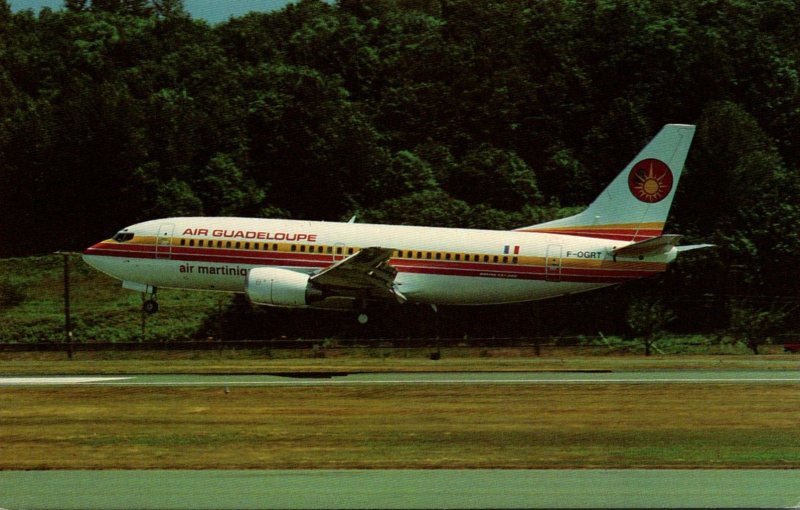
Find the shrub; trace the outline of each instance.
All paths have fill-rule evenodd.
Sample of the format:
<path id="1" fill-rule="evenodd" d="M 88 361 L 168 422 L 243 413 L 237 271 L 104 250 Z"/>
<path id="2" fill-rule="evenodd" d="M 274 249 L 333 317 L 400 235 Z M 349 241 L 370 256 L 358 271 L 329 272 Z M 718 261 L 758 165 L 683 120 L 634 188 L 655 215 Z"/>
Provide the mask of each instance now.
<path id="1" fill-rule="evenodd" d="M 10 308 L 22 304 L 28 297 L 26 291 L 26 286 L 24 282 L 17 280 L 5 279 L 0 281 L 0 308 Z"/>

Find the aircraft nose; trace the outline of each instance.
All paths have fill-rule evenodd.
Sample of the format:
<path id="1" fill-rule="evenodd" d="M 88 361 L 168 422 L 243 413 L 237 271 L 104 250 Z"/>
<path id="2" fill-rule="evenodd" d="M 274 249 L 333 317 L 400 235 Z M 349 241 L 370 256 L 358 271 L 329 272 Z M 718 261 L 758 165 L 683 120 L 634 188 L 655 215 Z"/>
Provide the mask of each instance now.
<path id="1" fill-rule="evenodd" d="M 97 260 L 100 243 L 97 243 L 85 249 L 82 254 L 83 261 L 91 266 L 97 268 Z"/>
<path id="2" fill-rule="evenodd" d="M 98 249 L 101 243 L 96 243 L 86 248 L 83 252 L 84 256 L 97 254 L 96 253 Z"/>

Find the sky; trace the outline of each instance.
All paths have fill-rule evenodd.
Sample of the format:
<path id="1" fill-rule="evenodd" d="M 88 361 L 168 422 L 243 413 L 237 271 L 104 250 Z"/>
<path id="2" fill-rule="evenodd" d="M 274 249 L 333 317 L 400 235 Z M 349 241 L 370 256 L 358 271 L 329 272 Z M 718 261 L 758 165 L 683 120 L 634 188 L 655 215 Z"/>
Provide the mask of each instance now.
<path id="1" fill-rule="evenodd" d="M 281 9 L 293 0 L 184 0 L 184 6 L 193 18 L 205 20 L 212 24 L 226 21 L 231 17 L 239 17 L 251 11 L 269 11 Z M 31 9 L 37 12 L 43 7 L 49 7 L 55 10 L 61 9 L 64 4 L 63 0 L 9 0 L 12 10 L 17 11 L 27 9 Z"/>

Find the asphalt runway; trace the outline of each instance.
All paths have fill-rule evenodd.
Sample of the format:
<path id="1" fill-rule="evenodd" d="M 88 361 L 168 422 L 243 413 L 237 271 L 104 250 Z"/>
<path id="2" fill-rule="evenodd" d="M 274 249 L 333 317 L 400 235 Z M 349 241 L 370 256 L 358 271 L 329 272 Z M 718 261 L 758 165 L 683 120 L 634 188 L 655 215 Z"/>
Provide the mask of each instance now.
<path id="1" fill-rule="evenodd" d="M 310 470 L 94 471 L 0 471 L 0 509 L 141 508 L 163 509 L 208 508 L 623 508 L 637 507 L 682 508 L 713 507 L 736 508 L 800 508 L 800 476 L 793 470 L 584 470 Z M 203 387 L 331 385 L 408 385 L 431 384 L 481 385 L 558 384 L 800 384 L 800 371 L 650 371 L 590 373 L 582 372 L 389 373 L 264 375 L 147 375 L 36 377 L 0 377 L 0 386 L 32 387 L 41 385 Z"/>
<path id="2" fill-rule="evenodd" d="M 208 471 L 0 471 L 0 507 L 8 509 L 100 509 L 133 508 L 141 509 L 360 508 L 700 508 L 778 508 L 797 507 L 800 503 L 800 477 L 791 470 L 397 470 L 376 470 Z"/>
<path id="3" fill-rule="evenodd" d="M 323 385 L 396 385 L 441 384 L 479 385 L 512 384 L 685 384 L 800 383 L 800 371 L 777 370 L 773 371 L 658 371 L 636 372 L 435 372 L 385 373 L 355 373 L 349 374 L 311 373 L 276 375 L 165 375 L 95 376 L 0 377 L 0 386 L 53 386 L 76 385 L 184 387 L 195 386 L 300 386 Z"/>

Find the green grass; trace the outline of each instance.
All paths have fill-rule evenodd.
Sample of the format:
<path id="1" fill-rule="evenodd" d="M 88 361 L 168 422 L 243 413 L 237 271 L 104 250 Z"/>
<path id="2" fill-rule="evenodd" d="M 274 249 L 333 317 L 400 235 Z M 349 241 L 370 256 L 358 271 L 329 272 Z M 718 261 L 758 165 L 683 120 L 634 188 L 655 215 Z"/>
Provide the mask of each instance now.
<path id="1" fill-rule="evenodd" d="M 193 374 L 258 374 L 300 372 L 323 372 L 346 373 L 360 372 L 479 371 L 597 371 L 702 370 L 706 371 L 729 370 L 791 370 L 799 368 L 800 356 L 787 354 L 755 355 L 627 356 L 580 355 L 570 351 L 545 351 L 537 358 L 531 349 L 489 349 L 490 357 L 480 356 L 477 349 L 462 348 L 458 349 L 442 349 L 442 360 L 432 361 L 425 355 L 430 351 L 420 350 L 412 353 L 400 350 L 387 350 L 392 355 L 370 357 L 356 349 L 334 352 L 324 358 L 313 357 L 313 352 L 306 350 L 273 351 L 269 354 L 259 351 L 155 351 L 133 352 L 78 352 L 71 361 L 64 352 L 33 353 L 0 353 L 0 374 L 6 376 L 45 375 Z"/>
<path id="2" fill-rule="evenodd" d="M 200 333 L 204 318 L 217 312 L 220 298 L 226 306 L 230 299 L 230 295 L 163 289 L 157 294 L 163 311 L 146 319 L 145 336 L 142 338 L 141 294 L 123 290 L 120 282 L 86 265 L 78 255 L 71 255 L 69 260 L 70 268 L 70 302 L 73 337 L 74 342 L 104 341 L 109 342 L 125 342 L 147 340 L 167 341 L 192 338 Z M 62 342 L 64 338 L 64 302 L 63 257 L 58 254 L 38 257 L 0 259 L 0 342 Z"/>
<path id="3" fill-rule="evenodd" d="M 227 393 L 221 388 L 134 388 L 128 387 L 6 388 L 0 395 L 0 469 L 178 469 L 409 468 L 800 468 L 800 438 L 795 417 L 800 400 L 796 385 L 748 385 L 693 384 L 688 399 L 685 385 L 616 385 L 478 386 L 422 384 L 402 387 L 236 387 Z"/>

